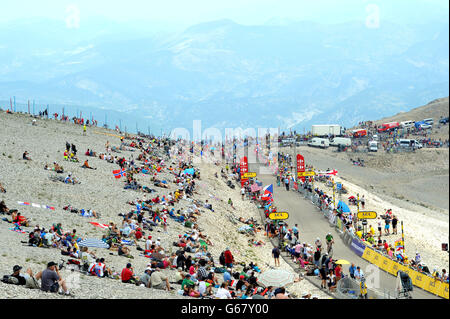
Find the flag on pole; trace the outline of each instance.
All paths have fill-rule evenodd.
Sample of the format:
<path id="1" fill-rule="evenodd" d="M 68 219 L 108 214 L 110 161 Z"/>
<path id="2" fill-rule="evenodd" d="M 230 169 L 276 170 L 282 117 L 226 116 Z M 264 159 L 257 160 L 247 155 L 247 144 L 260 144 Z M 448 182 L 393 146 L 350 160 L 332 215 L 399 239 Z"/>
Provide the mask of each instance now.
<path id="1" fill-rule="evenodd" d="M 117 179 L 123 176 L 126 176 L 126 172 L 123 168 L 122 170 L 114 170 L 112 171 L 115 178 Z"/>
<path id="2" fill-rule="evenodd" d="M 319 172 L 316 174 L 321 175 L 331 175 L 336 176 L 338 172 L 338 171 L 334 169 L 334 170 L 327 171 L 323 172 Z"/>
<path id="3" fill-rule="evenodd" d="M 263 189 L 264 193 L 263 191 L 263 194 L 269 194 L 267 193 L 273 194 L 273 184 L 272 184 L 265 186 Z"/>

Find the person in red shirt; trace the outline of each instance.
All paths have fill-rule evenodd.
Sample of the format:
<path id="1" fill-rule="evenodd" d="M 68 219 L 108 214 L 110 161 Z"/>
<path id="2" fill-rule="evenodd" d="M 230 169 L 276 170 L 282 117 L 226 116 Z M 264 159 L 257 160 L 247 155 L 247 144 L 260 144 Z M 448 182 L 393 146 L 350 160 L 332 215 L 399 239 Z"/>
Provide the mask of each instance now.
<path id="1" fill-rule="evenodd" d="M 342 277 L 342 272 L 341 267 L 338 263 L 335 268 L 336 284 Z"/>
<path id="2" fill-rule="evenodd" d="M 233 256 L 229 248 L 230 247 L 227 247 L 224 253 L 225 263 L 225 267 L 230 268 L 234 267 L 233 266 L 234 257 Z"/>
<path id="3" fill-rule="evenodd" d="M 135 236 L 136 240 L 138 240 L 142 238 L 143 236 L 141 228 L 137 228 L 136 233 L 135 231 Z"/>
<path id="4" fill-rule="evenodd" d="M 127 267 L 123 269 L 121 275 L 121 279 L 123 283 L 134 283 L 138 280 L 137 279 L 134 275 L 134 271 L 130 262 L 125 266 Z"/>

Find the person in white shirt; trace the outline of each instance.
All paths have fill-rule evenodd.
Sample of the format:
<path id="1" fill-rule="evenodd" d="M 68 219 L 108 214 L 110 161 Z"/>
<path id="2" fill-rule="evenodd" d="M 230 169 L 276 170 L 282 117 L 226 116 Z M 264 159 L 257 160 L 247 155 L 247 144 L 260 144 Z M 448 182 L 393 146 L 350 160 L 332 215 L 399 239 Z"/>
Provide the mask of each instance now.
<path id="1" fill-rule="evenodd" d="M 105 259 L 102 258 L 95 263 L 94 270 L 97 275 L 97 276 L 102 277 L 106 276 L 105 275 L 104 270 L 105 272 L 106 265 L 101 261 Z"/>
<path id="2" fill-rule="evenodd" d="M 355 271 L 354 274 L 355 278 L 358 280 L 362 279 L 360 278 L 364 276 L 363 272 L 360 268 L 359 266 L 358 266 Z"/>
<path id="3" fill-rule="evenodd" d="M 151 248 L 152 244 L 153 244 L 151 239 L 152 237 L 153 236 L 148 236 L 147 241 L 146 239 L 145 250 L 151 250 Z"/>
<path id="4" fill-rule="evenodd" d="M 245 188 L 243 187 L 242 186 L 241 191 L 242 200 L 244 200 L 245 194 Z"/>
<path id="5" fill-rule="evenodd" d="M 215 295 L 216 298 L 223 299 L 232 299 L 232 297 L 230 293 L 227 288 L 227 283 L 223 282 L 221 285 L 221 286 L 217 291 Z"/>

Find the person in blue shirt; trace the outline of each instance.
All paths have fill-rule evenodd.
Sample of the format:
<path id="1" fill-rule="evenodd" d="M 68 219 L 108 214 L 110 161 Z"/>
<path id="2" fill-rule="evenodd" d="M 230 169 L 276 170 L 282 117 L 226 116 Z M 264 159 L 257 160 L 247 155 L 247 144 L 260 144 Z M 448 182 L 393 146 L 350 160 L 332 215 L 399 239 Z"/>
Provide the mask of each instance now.
<path id="1" fill-rule="evenodd" d="M 231 270 L 230 268 L 226 268 L 228 269 L 224 272 L 223 277 L 223 281 L 229 283 L 227 284 L 231 284 L 232 278 L 231 274 Z"/>
<path id="2" fill-rule="evenodd" d="M 356 267 L 354 263 L 353 262 L 349 268 L 349 273 L 351 278 L 355 279 L 355 275 Z"/>

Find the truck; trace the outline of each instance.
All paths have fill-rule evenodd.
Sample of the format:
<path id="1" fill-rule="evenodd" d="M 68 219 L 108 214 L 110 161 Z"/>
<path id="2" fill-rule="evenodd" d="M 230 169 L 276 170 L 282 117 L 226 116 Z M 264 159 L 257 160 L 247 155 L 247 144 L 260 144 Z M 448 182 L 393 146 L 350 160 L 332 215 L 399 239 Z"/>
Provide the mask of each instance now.
<path id="1" fill-rule="evenodd" d="M 390 123 L 385 123 L 381 124 L 381 127 L 380 127 L 376 130 L 380 133 L 384 132 L 388 132 L 397 128 L 399 128 L 400 124 L 397 122 L 388 122 Z"/>
<path id="2" fill-rule="evenodd" d="M 352 134 L 354 138 L 358 138 L 363 137 L 367 135 L 367 130 L 365 129 L 356 129 L 352 131 Z"/>
<path id="3" fill-rule="evenodd" d="M 332 139 L 329 144 L 332 146 L 341 146 L 339 145 L 346 146 L 351 146 L 352 143 L 350 138 L 340 137 L 336 137 Z"/>
<path id="4" fill-rule="evenodd" d="M 325 138 L 321 138 L 315 137 L 311 139 L 311 141 L 306 145 L 313 147 L 328 148 L 329 146 L 329 140 Z"/>
<path id="5" fill-rule="evenodd" d="M 336 136 L 342 136 L 343 134 L 343 129 L 340 125 L 334 124 L 329 124 L 325 125 L 312 125 L 312 129 L 311 132 L 313 136 L 322 137 L 328 137 L 329 135 Z"/>

